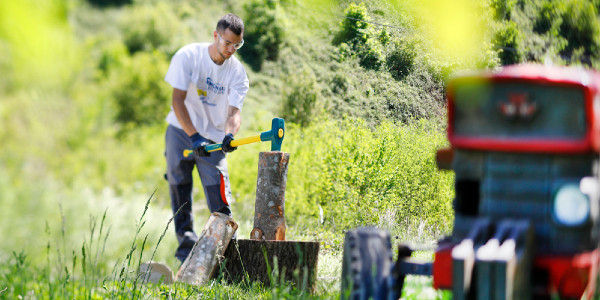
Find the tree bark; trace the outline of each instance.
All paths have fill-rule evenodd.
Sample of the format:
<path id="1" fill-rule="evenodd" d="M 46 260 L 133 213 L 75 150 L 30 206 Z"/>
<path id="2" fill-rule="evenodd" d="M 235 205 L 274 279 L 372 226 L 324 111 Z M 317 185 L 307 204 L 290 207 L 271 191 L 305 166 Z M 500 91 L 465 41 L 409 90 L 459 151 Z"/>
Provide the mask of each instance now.
<path id="1" fill-rule="evenodd" d="M 214 273 L 213 278 L 222 278 L 229 282 L 241 282 L 247 278 L 251 281 L 259 281 L 268 286 L 283 282 L 291 282 L 298 288 L 314 292 L 317 272 L 319 242 L 283 241 L 265 241 L 238 239 L 231 242 L 225 252 L 224 259 L 219 271 Z"/>
<path id="2" fill-rule="evenodd" d="M 230 241 L 238 226 L 231 217 L 221 213 L 216 212 L 211 214 L 197 242 L 177 273 L 176 280 L 190 284 L 201 285 L 208 281 L 218 265 L 219 258 L 223 255 Z"/>
<path id="3" fill-rule="evenodd" d="M 254 226 L 250 238 L 256 240 L 285 240 L 285 234 L 286 228 L 284 212 L 285 202 L 285 193 L 287 178 L 287 172 L 289 161 L 289 153 L 277 151 L 261 152 L 259 158 L 255 207 Z"/>

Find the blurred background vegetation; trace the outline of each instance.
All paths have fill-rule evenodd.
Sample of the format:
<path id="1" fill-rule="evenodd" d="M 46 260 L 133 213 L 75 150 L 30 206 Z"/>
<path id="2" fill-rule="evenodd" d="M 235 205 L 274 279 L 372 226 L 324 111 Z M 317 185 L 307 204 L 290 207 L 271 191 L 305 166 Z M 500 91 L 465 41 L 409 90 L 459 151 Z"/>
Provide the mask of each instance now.
<path id="1" fill-rule="evenodd" d="M 238 137 L 253 135 L 268 129 L 273 116 L 286 119 L 287 133 L 282 149 L 291 154 L 286 195 L 288 239 L 321 241 L 323 252 L 340 253 L 345 229 L 373 224 L 387 229 L 399 239 L 420 242 L 435 240 L 452 229 L 453 173 L 435 170 L 434 151 L 448 145 L 445 135 L 445 84 L 453 73 L 466 70 L 499 68 L 503 65 L 526 62 L 580 65 L 590 68 L 600 67 L 600 0 L 514 0 L 458 1 L 450 9 L 439 4 L 444 1 L 382 0 L 365 1 L 335 0 L 150 1 L 132 0 L 27 0 L 0 2 L 0 196 L 0 262 L 14 261 L 23 250 L 33 265 L 43 265 L 50 254 L 68 262 L 83 254 L 77 249 L 91 233 L 105 211 L 110 233 L 100 266 L 109 270 L 129 250 L 147 200 L 151 197 L 143 229 L 150 245 L 155 245 L 171 218 L 167 183 L 164 179 L 164 118 L 169 109 L 171 88 L 163 79 L 172 55 L 183 45 L 193 42 L 210 42 L 217 20 L 229 11 L 240 15 L 246 23 L 245 44 L 237 54 L 245 65 L 251 85 L 243 111 L 243 125 Z M 252 227 L 258 152 L 270 150 L 267 144 L 254 144 L 240 148 L 228 157 L 235 201 L 233 205 L 241 239 L 247 237 Z M 178 266 L 172 255 L 177 243 L 170 227 L 154 259 Z M 196 175 L 196 228 L 200 229 L 209 215 Z M 457 25 L 449 15 L 469 22 Z"/>

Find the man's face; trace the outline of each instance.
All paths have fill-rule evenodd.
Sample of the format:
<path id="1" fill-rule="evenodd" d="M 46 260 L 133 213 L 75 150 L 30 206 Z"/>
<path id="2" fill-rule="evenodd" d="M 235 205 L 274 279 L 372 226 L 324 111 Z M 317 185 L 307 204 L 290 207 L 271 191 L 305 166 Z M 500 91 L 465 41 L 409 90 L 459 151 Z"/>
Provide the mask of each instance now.
<path id="1" fill-rule="evenodd" d="M 215 42 L 217 50 L 220 56 L 224 59 L 229 59 L 243 44 L 243 33 L 239 36 L 234 33 L 231 30 L 227 29 L 222 32 L 215 31 Z"/>

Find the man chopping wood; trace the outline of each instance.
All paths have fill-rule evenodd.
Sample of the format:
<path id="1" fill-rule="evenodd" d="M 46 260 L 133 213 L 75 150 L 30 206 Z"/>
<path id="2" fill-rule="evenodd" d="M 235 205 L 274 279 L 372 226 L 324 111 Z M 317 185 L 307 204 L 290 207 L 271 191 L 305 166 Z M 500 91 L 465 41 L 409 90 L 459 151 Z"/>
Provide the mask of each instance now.
<path id="1" fill-rule="evenodd" d="M 175 229 L 179 243 L 175 256 L 183 263 L 198 238 L 193 228 L 192 202 L 193 170 L 195 165 L 202 183 L 208 207 L 211 213 L 218 212 L 230 215 L 231 192 L 226 159 L 226 153 L 236 150 L 230 144 L 240 127 L 242 106 L 249 87 L 249 82 L 245 71 L 239 60 L 233 55 L 243 44 L 244 25 L 242 20 L 234 14 L 227 14 L 218 21 L 212 43 L 195 43 L 184 46 L 173 56 L 165 79 L 173 88 L 172 107 L 166 119 L 169 124 L 166 133 L 166 154 L 167 170 L 166 177 L 169 183 L 172 211 L 179 212 L 174 219 Z M 203 147 L 216 142 L 222 142 L 222 151 L 208 152 Z M 193 149 L 195 154 L 186 158 L 182 153 L 187 149 Z"/>

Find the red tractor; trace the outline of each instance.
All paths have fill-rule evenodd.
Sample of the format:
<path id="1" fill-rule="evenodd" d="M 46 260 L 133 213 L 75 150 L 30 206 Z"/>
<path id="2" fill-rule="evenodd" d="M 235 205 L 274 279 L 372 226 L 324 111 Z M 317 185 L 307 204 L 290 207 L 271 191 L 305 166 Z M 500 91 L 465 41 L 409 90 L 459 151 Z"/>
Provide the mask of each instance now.
<path id="1" fill-rule="evenodd" d="M 433 276 L 433 288 L 451 290 L 454 299 L 547 299 L 558 296 L 562 299 L 592 298 L 597 295 L 600 231 L 600 73 L 580 68 L 547 66 L 527 64 L 507 67 L 496 73 L 478 73 L 456 77 L 449 82 L 447 90 L 448 110 L 448 138 L 452 148 L 439 150 L 436 157 L 439 168 L 453 170 L 455 174 L 454 222 L 452 234 L 439 241 L 432 264 L 411 262 L 412 248 L 400 245 L 396 263 L 392 260 L 390 237 L 379 229 L 361 228 L 347 232 L 345 240 L 342 279 L 342 298 L 361 299 L 392 299 L 400 297 L 406 274 Z"/>

